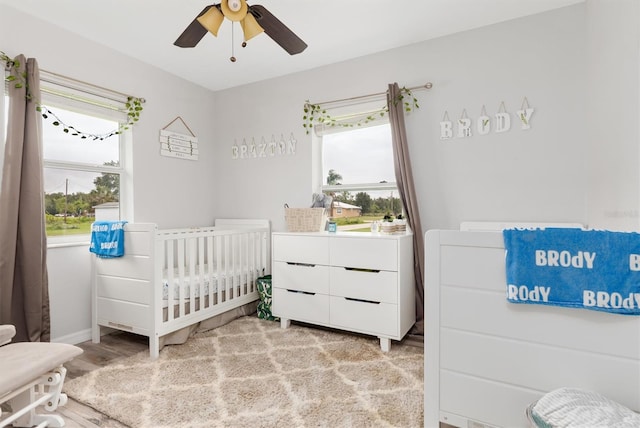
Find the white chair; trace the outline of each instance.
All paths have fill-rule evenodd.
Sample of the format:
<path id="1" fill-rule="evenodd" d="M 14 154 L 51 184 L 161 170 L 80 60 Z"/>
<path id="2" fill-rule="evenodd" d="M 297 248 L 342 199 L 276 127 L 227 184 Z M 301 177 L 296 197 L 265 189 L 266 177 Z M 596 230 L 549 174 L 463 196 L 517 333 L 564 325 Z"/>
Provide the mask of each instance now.
<path id="1" fill-rule="evenodd" d="M 10 411 L 3 412 L 0 408 L 0 428 L 10 425 L 14 427 L 63 427 L 66 423 L 58 414 L 39 414 L 35 411 L 40 407 L 44 407 L 45 411 L 52 412 L 67 403 L 67 395 L 61 392 L 67 369 L 62 365 L 84 352 L 81 348 L 73 345 L 57 343 L 37 342 L 30 342 L 10 343 L 15 333 L 15 327 L 11 325 L 0 325 L 0 406 L 10 408 Z"/>

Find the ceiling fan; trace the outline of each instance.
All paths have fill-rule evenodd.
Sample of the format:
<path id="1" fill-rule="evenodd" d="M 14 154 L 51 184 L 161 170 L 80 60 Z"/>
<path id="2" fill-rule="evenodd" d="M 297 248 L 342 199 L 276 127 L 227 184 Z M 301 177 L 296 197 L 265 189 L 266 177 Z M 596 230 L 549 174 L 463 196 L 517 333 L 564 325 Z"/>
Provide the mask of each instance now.
<path id="1" fill-rule="evenodd" d="M 260 5 L 248 6 L 245 0 L 221 0 L 221 3 L 206 6 L 175 41 L 174 45 L 184 48 L 195 47 L 208 31 L 216 36 L 221 25 L 225 18 L 229 19 L 232 23 L 239 22 L 244 34 L 244 40 L 241 46 L 245 47 L 248 40 L 264 32 L 292 56 L 305 50 L 308 45 L 264 7 Z M 232 53 L 231 61 L 235 62 L 235 57 Z"/>

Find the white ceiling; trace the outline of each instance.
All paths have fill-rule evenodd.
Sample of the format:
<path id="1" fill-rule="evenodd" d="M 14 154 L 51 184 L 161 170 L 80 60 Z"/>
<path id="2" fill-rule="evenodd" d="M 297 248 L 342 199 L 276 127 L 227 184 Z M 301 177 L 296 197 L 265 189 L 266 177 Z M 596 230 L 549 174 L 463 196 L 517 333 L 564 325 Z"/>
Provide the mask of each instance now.
<path id="1" fill-rule="evenodd" d="M 246 48 L 239 47 L 242 37 L 240 27 L 235 24 L 235 64 L 230 61 L 232 45 L 230 21 L 225 20 L 217 38 L 208 33 L 195 48 L 184 49 L 172 45 L 175 40 L 204 7 L 220 0 L 59 0 L 53 1 L 31 0 L 0 0 L 0 2 L 47 21 L 212 90 L 219 90 L 321 66 L 510 19 L 582 2 L 583 0 L 284 0 L 250 0 L 249 4 L 261 4 L 308 44 L 308 49 L 292 57 L 264 33 L 250 41 Z"/>

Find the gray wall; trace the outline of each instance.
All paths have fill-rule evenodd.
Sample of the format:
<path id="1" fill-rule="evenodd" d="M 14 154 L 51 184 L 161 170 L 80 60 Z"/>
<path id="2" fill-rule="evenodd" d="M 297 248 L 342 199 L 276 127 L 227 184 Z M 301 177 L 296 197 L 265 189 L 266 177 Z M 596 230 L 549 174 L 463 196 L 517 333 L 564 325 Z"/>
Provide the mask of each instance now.
<path id="1" fill-rule="evenodd" d="M 134 136 L 133 153 L 133 192 L 135 200 L 134 215 L 127 220 L 158 223 L 162 228 L 213 224 L 212 212 L 216 204 L 216 196 L 211 184 L 217 177 L 212 167 L 214 152 L 214 131 L 217 119 L 211 115 L 215 96 L 212 92 L 184 80 L 71 33 L 53 25 L 33 18 L 8 6 L 0 5 L 0 13 L 3 23 L 0 29 L 1 50 L 12 56 L 22 53 L 38 60 L 39 66 L 43 69 L 146 99 L 140 121 L 133 129 Z M 180 115 L 199 138 L 199 160 L 195 162 L 160 156 L 159 131 Z M 176 126 L 176 132 L 189 133 L 186 129 Z"/>
<path id="2" fill-rule="evenodd" d="M 313 191 L 311 138 L 302 129 L 302 106 L 306 99 L 316 102 L 385 91 L 391 81 L 409 87 L 433 82 L 432 90 L 416 92 L 421 107 L 406 118 L 423 228 L 456 228 L 464 220 L 521 221 L 575 221 L 599 228 L 637 230 L 639 201 L 638 86 L 639 1 L 631 0 L 588 0 L 585 4 L 502 23 L 263 82 L 213 93 L 46 23 L 35 20 L 7 6 L 0 6 L 2 50 L 11 55 L 22 53 L 37 58 L 42 68 L 148 99 L 140 122 L 134 127 L 134 221 L 158 223 L 162 227 L 180 227 L 210 224 L 215 217 L 271 218 L 275 230 L 284 230 L 283 205 L 307 206 Z M 86 246 L 49 249 L 49 271 L 52 300 L 52 333 L 55 340 L 73 342 L 90 338 L 90 257 Z M 445 141 L 439 140 L 439 124 L 445 111 L 455 121 L 465 108 L 469 117 L 476 120 L 483 105 L 492 116 L 503 101 L 514 122 L 510 132 Z M 159 156 L 158 131 L 179 114 L 200 138 L 200 158 L 196 163 Z M 231 146 L 237 143 L 292 137 L 298 141 L 295 155 L 232 160 Z M 535 111 L 529 131 L 519 131 L 514 115 L 525 96 Z M 28 35 L 21 28 L 30 27 Z"/>
<path id="3" fill-rule="evenodd" d="M 216 135 L 216 169 L 232 183 L 218 181 L 218 193 L 222 199 L 235 202 L 221 206 L 215 211 L 231 217 L 251 212 L 274 219 L 274 229 L 284 229 L 282 205 L 307 206 L 312 190 L 310 169 L 312 162 L 311 139 L 301 128 L 302 105 L 306 99 L 316 102 L 385 91 L 391 81 L 410 87 L 432 82 L 434 89 L 414 93 L 420 100 L 420 108 L 408 115 L 406 124 L 423 228 L 458 228 L 460 221 L 477 220 L 510 221 L 569 221 L 587 223 L 589 219 L 585 207 L 588 182 L 585 144 L 586 136 L 587 29 L 586 8 L 583 4 L 429 41 L 305 72 L 218 93 L 216 99 L 216 117 L 229 126 L 220 127 Z M 475 121 L 484 105 L 490 117 L 497 112 L 502 101 L 512 116 L 513 126 L 509 132 L 441 141 L 439 126 L 445 112 L 455 122 L 464 110 Z M 231 160 L 229 146 L 237 140 L 292 133 L 298 138 L 297 156 Z M 521 131 L 514 113 L 521 107 L 525 96 L 534 111 L 531 130 Z M 230 112 L 243 111 L 236 120 Z"/>
<path id="4" fill-rule="evenodd" d="M 146 99 L 140 122 L 134 127 L 133 162 L 133 180 L 134 214 L 126 219 L 130 221 L 157 223 L 162 228 L 212 225 L 214 209 L 219 202 L 213 184 L 218 176 L 213 168 L 215 119 L 212 115 L 215 94 L 177 77 L 42 21 L 33 18 L 5 5 L 0 5 L 1 24 L 0 29 L 0 49 L 12 57 L 22 53 L 29 57 L 35 57 L 43 69 Z M 87 246 L 49 247 L 48 262 L 51 302 L 52 338 L 59 341 L 74 342 L 90 339 L 90 277 L 91 258 Z M 199 138 L 199 160 L 195 162 L 160 156 L 159 130 L 180 115 Z M 174 131 L 188 133 L 186 129 L 171 127 Z"/>
<path id="5" fill-rule="evenodd" d="M 640 2 L 636 0 L 624 0 L 608 1 L 601 0 L 587 2 L 588 81 L 583 91 L 587 94 L 588 115 L 584 123 L 589 132 L 585 147 L 588 154 L 587 197 L 587 212 L 590 225 L 594 228 L 608 228 L 639 231 L 640 227 L 640 193 L 639 189 L 640 177 L 639 161 L 640 157 L 640 113 L 639 108 L 640 80 L 639 59 L 640 45 Z"/>
<path id="6" fill-rule="evenodd" d="M 409 114 L 406 121 L 423 229 L 457 228 L 462 220 L 579 222 L 592 227 L 625 230 L 638 229 L 638 80 L 639 2 L 632 0 L 607 1 L 590 0 L 585 3 L 416 44 L 312 70 L 216 93 L 216 116 L 227 125 L 216 130 L 216 170 L 228 179 L 216 182 L 221 200 L 234 202 L 218 206 L 215 215 L 230 216 L 256 215 L 272 218 L 275 230 L 285 229 L 282 205 L 307 206 L 312 192 L 312 140 L 302 129 L 302 107 L 306 99 L 315 102 L 381 92 L 393 81 L 410 88 L 431 81 L 434 85 L 430 91 L 416 92 L 421 108 Z M 475 121 L 484 105 L 491 117 L 503 101 L 514 122 L 509 132 L 445 141 L 439 140 L 439 123 L 446 111 L 454 122 L 464 111 Z M 298 139 L 296 156 L 231 160 L 232 144 L 292 134 Z M 520 130 L 514 113 L 522 106 L 524 96 L 535 110 L 529 131 Z"/>

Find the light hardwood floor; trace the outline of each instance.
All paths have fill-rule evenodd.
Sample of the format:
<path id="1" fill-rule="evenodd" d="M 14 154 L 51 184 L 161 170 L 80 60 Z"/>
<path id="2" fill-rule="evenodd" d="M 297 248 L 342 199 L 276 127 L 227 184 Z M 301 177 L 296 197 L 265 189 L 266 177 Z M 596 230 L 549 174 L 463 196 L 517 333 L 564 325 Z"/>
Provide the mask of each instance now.
<path id="1" fill-rule="evenodd" d="M 141 351 L 148 351 L 148 338 L 122 332 L 118 332 L 103 336 L 100 344 L 95 344 L 90 341 L 78 344 L 85 352 L 64 366 L 67 368 L 67 379 L 72 379 L 81 376 L 86 373 L 132 355 Z M 127 426 L 104 415 L 70 398 L 66 404 L 55 412 L 64 418 L 67 428 L 98 428 L 122 428 Z"/>

